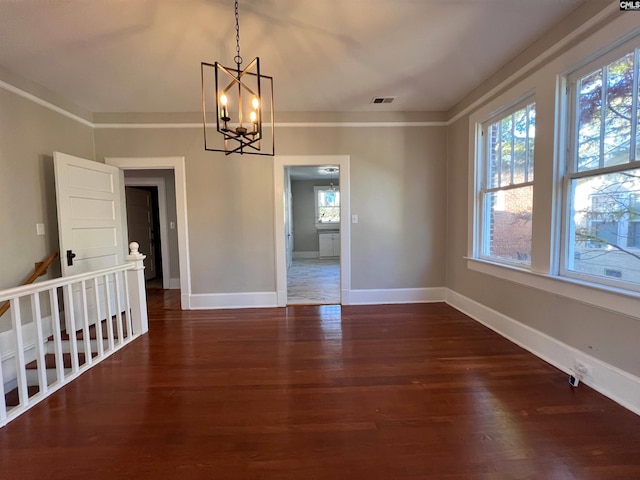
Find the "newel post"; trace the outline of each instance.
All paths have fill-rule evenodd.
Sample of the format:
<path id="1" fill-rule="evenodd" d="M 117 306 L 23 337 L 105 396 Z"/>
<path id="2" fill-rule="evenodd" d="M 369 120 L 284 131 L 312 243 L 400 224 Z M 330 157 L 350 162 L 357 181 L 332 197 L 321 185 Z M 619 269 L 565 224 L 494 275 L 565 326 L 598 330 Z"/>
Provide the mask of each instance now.
<path id="1" fill-rule="evenodd" d="M 135 267 L 127 272 L 127 276 L 131 309 L 133 334 L 143 334 L 148 332 L 148 320 L 143 259 L 147 257 L 139 252 L 139 245 L 136 241 L 129 244 L 130 253 L 126 258 L 127 262 L 132 263 Z"/>

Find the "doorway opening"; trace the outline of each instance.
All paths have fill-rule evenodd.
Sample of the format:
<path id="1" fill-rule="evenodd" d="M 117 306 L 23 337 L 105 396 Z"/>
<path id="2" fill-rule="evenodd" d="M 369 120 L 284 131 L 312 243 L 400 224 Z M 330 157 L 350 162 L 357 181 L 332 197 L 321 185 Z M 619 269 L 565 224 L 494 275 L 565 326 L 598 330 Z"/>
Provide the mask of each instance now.
<path id="1" fill-rule="evenodd" d="M 184 157 L 105 157 L 105 164 L 118 167 L 124 171 L 125 183 L 131 182 L 146 186 L 157 186 L 160 224 L 160 243 L 162 262 L 163 289 L 180 289 L 180 308 L 184 310 L 190 310 L 191 289 L 188 241 L 188 224 L 187 215 L 185 161 Z M 169 202 L 169 198 L 175 198 L 174 202 Z M 133 182 L 130 177 L 137 177 Z"/>
<path id="2" fill-rule="evenodd" d="M 162 255 L 162 247 L 160 217 L 160 212 L 158 202 L 158 186 L 131 185 L 125 184 L 125 196 L 127 216 L 127 228 L 129 240 L 139 242 L 139 251 L 146 255 L 144 262 L 145 268 L 144 272 L 146 287 L 164 289 Z"/>
<path id="3" fill-rule="evenodd" d="M 287 237 L 287 301 L 288 305 L 303 304 L 327 305 L 340 303 L 340 184 L 339 167 L 334 165 L 320 166 L 289 166 L 285 168 L 285 200 L 288 204 L 285 213 L 285 233 Z"/>
<path id="4" fill-rule="evenodd" d="M 349 155 L 310 155 L 306 156 L 276 156 L 274 170 L 276 251 L 276 282 L 278 306 L 297 304 L 349 304 L 350 276 L 350 254 Z M 329 201 L 319 205 L 325 207 L 322 211 L 318 211 L 318 199 L 324 199 Z M 298 199 L 294 198 L 298 189 L 307 193 L 298 193 Z M 294 281 L 296 276 L 302 279 L 302 283 Z"/>

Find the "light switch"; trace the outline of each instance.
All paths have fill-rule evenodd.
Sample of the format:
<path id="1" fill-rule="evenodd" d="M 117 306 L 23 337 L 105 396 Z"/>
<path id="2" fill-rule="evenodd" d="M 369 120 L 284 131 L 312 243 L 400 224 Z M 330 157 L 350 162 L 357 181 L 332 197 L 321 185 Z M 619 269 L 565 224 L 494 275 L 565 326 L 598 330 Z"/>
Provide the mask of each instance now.
<path id="1" fill-rule="evenodd" d="M 36 231 L 38 236 L 44 236 L 45 234 L 45 227 L 44 223 L 37 223 L 36 226 Z"/>
<path id="2" fill-rule="evenodd" d="M 358 218 L 358 214 L 353 214 L 352 213 L 351 218 L 353 224 L 357 224 L 359 220 Z"/>
<path id="3" fill-rule="evenodd" d="M 175 222 L 171 221 L 169 225 L 171 230 L 175 229 L 176 226 Z"/>

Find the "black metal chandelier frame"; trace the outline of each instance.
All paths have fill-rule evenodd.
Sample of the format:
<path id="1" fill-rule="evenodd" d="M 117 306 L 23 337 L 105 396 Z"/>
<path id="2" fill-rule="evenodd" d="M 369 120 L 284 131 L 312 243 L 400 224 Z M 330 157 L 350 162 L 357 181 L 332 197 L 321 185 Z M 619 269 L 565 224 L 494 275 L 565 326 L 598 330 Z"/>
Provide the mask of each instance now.
<path id="1" fill-rule="evenodd" d="M 275 156 L 275 142 L 273 96 L 273 77 L 261 74 L 259 57 L 257 57 L 242 70 L 241 65 L 244 59 L 240 56 L 239 35 L 239 23 L 238 0 L 235 0 L 236 38 L 236 68 L 225 67 L 219 62 L 212 63 L 201 62 L 202 99 L 204 142 L 205 151 L 224 152 L 227 156 L 233 153 L 270 156 Z M 215 92 L 216 132 L 224 136 L 224 148 L 214 148 L 208 141 L 208 128 L 207 115 L 205 71 L 213 68 L 215 81 Z M 266 84 L 269 100 L 269 123 L 271 131 L 271 151 L 266 152 L 261 151 L 261 142 L 264 138 L 263 133 L 263 80 Z M 233 124 L 227 95 L 236 95 L 237 118 Z M 253 107 L 248 122 L 244 117 L 243 108 L 248 95 Z"/>

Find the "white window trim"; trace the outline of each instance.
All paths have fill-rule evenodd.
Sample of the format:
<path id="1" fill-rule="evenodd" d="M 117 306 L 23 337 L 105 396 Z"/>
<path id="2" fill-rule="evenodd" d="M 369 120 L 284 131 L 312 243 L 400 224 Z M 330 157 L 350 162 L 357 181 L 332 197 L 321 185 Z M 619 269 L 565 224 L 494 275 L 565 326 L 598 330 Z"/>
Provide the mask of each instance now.
<path id="1" fill-rule="evenodd" d="M 576 114 L 576 91 L 578 79 L 616 60 L 625 54 L 640 47 L 640 37 L 634 37 L 613 45 L 604 54 L 591 56 L 587 61 L 582 61 L 578 66 L 563 75 L 565 88 L 562 93 L 564 108 L 561 115 L 557 115 L 556 122 L 563 131 L 562 139 L 558 147 L 561 158 L 559 162 L 563 165 L 561 178 L 562 190 L 558 198 L 561 203 L 557 208 L 561 213 L 559 259 L 556 271 L 559 279 L 566 279 L 570 281 L 620 293 L 625 293 L 640 297 L 640 285 L 608 278 L 575 271 L 568 268 L 568 257 L 570 253 L 569 236 L 569 217 L 571 213 L 570 183 L 577 178 L 601 175 L 640 167 L 640 159 L 628 163 L 578 172 L 574 163 L 576 146 L 577 126 L 574 118 Z M 635 55 L 636 62 L 640 55 Z"/>
<path id="2" fill-rule="evenodd" d="M 318 193 L 320 191 L 329 191 L 331 187 L 330 185 L 319 185 L 314 187 L 314 195 L 315 217 L 315 225 L 316 229 L 320 230 L 325 229 L 334 230 L 338 229 L 340 225 L 340 221 L 334 222 L 319 222 L 319 216 Z M 340 198 L 340 204 L 339 206 L 340 214 L 342 217 L 342 212 L 341 208 L 342 198 Z M 340 192 L 338 184 L 335 187 L 336 191 Z"/>

